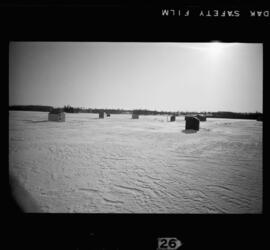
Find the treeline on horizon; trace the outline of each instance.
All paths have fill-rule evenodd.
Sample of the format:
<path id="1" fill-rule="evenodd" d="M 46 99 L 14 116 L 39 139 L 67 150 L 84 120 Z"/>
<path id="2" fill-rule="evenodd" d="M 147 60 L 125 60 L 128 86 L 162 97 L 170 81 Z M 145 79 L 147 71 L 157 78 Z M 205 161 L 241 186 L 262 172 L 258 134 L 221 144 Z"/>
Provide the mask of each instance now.
<path id="1" fill-rule="evenodd" d="M 102 109 L 84 108 L 74 107 L 67 105 L 60 109 L 64 112 L 69 113 L 98 113 L 103 112 L 111 114 L 129 114 L 134 113 L 140 115 L 177 115 L 175 116 L 184 115 L 201 114 L 207 116 L 207 117 L 218 118 L 244 119 L 258 119 L 262 120 L 263 114 L 259 112 L 251 113 L 245 113 L 235 112 L 223 111 L 211 112 L 207 111 L 203 112 L 194 112 L 196 111 L 189 112 L 177 111 L 179 112 L 161 111 L 142 109 L 127 110 L 125 109 Z M 51 106 L 37 105 L 11 105 L 8 110 L 27 111 L 34 111 L 49 112 L 56 108 Z"/>

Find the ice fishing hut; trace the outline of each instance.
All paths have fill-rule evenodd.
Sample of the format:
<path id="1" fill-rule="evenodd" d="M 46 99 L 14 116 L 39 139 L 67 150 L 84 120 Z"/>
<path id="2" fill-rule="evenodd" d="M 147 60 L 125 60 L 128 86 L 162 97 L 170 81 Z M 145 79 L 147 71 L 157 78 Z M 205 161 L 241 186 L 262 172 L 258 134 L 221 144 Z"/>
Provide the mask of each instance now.
<path id="1" fill-rule="evenodd" d="M 197 118 L 201 121 L 206 121 L 206 116 L 202 115 L 196 115 Z"/>
<path id="2" fill-rule="evenodd" d="M 132 113 L 132 119 L 139 119 L 139 115 L 135 113 Z"/>
<path id="3" fill-rule="evenodd" d="M 186 124 L 185 128 L 186 130 L 190 129 L 195 130 L 199 130 L 200 125 L 200 121 L 197 117 L 193 116 L 186 116 L 185 118 Z"/>
<path id="4" fill-rule="evenodd" d="M 263 115 L 259 115 L 256 120 L 259 121 L 263 121 Z"/>
<path id="5" fill-rule="evenodd" d="M 60 109 L 53 109 L 53 110 L 49 112 L 48 116 L 48 120 L 51 121 L 65 122 L 65 113 Z"/>
<path id="6" fill-rule="evenodd" d="M 99 118 L 102 119 L 104 118 L 104 112 L 99 112 Z"/>
<path id="7" fill-rule="evenodd" d="M 170 116 L 170 122 L 176 121 L 176 117 L 177 116 L 174 115 Z"/>

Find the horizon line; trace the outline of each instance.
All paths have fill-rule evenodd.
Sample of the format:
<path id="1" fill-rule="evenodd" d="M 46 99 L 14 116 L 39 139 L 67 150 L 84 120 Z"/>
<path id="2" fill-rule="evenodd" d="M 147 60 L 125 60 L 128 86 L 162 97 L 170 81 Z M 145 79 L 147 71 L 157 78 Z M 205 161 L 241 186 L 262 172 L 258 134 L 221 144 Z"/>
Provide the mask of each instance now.
<path id="1" fill-rule="evenodd" d="M 133 108 L 129 109 L 123 108 L 97 108 L 73 106 L 69 104 L 61 106 L 44 105 L 34 104 L 20 105 L 22 104 L 12 104 L 14 105 L 9 105 L 9 107 L 16 106 L 40 106 L 56 108 L 64 108 L 65 106 L 69 106 L 76 109 L 76 108 L 83 109 L 90 109 L 103 110 L 101 109 L 107 110 L 105 109 L 118 110 L 128 111 L 139 110 L 143 110 L 159 112 L 168 112 L 172 113 L 181 112 L 200 113 L 207 113 L 222 112 L 241 113 L 263 113 L 263 111 L 232 111 L 226 110 L 208 111 L 199 111 L 191 110 L 193 111 L 187 110 L 180 110 L 174 111 L 162 110 L 143 108 Z"/>

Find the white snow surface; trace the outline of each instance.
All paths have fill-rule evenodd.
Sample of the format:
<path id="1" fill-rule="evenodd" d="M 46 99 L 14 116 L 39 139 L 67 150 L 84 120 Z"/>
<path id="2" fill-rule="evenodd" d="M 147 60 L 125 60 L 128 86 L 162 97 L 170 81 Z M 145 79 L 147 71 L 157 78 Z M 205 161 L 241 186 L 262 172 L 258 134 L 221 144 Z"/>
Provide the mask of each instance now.
<path id="1" fill-rule="evenodd" d="M 129 114 L 113 115 L 104 119 L 98 119 L 98 114 L 72 114 L 66 113 L 66 122 L 49 122 L 47 112 L 9 111 L 9 171 L 21 182 L 23 186 L 34 198 L 44 212 L 49 213 L 232 213 L 261 213 L 263 193 L 262 186 L 262 123 L 254 120 L 222 119 L 208 118 L 206 122 L 200 122 L 200 130 L 196 133 L 186 133 L 184 117 L 178 116 L 175 122 L 167 122 L 167 116 L 140 116 L 138 120 L 133 120 Z"/>

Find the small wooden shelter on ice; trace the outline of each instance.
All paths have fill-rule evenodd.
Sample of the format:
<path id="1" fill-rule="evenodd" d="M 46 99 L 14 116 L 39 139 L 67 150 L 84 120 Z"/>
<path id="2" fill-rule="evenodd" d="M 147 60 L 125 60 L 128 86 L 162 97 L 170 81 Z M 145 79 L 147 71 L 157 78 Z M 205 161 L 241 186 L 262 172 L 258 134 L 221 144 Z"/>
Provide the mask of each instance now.
<path id="1" fill-rule="evenodd" d="M 139 115 L 135 113 L 132 113 L 132 119 L 139 119 Z"/>
<path id="2" fill-rule="evenodd" d="M 190 129 L 195 130 L 199 130 L 200 125 L 200 121 L 197 117 L 191 116 L 186 116 L 185 118 L 186 124 L 185 128 L 186 130 Z"/>
<path id="3" fill-rule="evenodd" d="M 263 116 L 261 115 L 259 115 L 256 120 L 259 121 L 263 121 Z"/>
<path id="4" fill-rule="evenodd" d="M 174 115 L 173 114 L 170 118 L 170 122 L 176 121 L 176 116 Z"/>
<path id="5" fill-rule="evenodd" d="M 65 122 L 65 113 L 60 109 L 53 109 L 53 110 L 49 112 L 48 116 L 48 120 L 50 121 Z"/>
<path id="6" fill-rule="evenodd" d="M 197 118 L 201 121 L 206 121 L 206 116 L 202 115 L 196 115 Z"/>
<path id="7" fill-rule="evenodd" d="M 99 118 L 102 119 L 104 118 L 104 112 L 99 112 Z"/>

